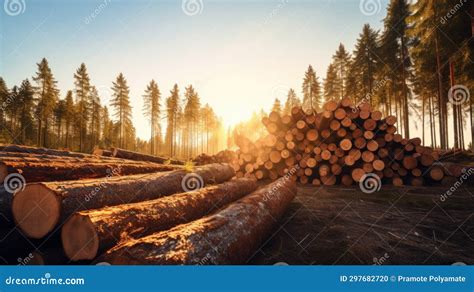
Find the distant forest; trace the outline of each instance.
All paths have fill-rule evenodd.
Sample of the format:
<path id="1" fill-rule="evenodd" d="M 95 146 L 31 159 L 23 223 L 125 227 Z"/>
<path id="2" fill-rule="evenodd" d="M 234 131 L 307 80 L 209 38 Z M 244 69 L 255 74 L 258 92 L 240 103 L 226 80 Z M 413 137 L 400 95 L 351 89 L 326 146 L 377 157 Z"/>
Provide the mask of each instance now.
<path id="1" fill-rule="evenodd" d="M 407 0 L 390 0 L 382 31 L 375 30 L 368 24 L 364 25 L 352 53 L 341 43 L 337 49 L 327 70 L 325 77 L 321 82 L 311 64 L 305 73 L 301 90 L 302 98 L 297 97 L 297 90 L 289 89 L 286 102 L 276 99 L 272 110 L 288 113 L 293 106 L 302 105 L 305 110 L 319 111 L 323 103 L 328 100 L 349 97 L 357 104 L 365 101 L 370 103 L 385 114 L 398 116 L 398 132 L 408 138 L 412 135 L 416 120 L 420 121 L 423 144 L 445 149 L 450 147 L 461 148 L 468 144 L 472 148 L 472 141 L 465 140 L 465 129 L 471 130 L 471 137 L 474 137 L 473 104 L 474 84 L 474 5 L 472 1 L 460 0 L 437 1 L 431 0 L 420 0 L 410 5 Z M 264 112 L 254 114 L 251 121 L 241 123 L 238 127 L 239 132 L 248 132 L 256 127 Z"/>
<path id="2" fill-rule="evenodd" d="M 414 119 L 421 121 L 422 139 L 424 144 L 445 149 L 451 147 L 461 148 L 473 142 L 465 140 L 465 128 L 469 129 L 474 137 L 473 105 L 470 89 L 474 89 L 474 6 L 471 1 L 459 0 L 438 1 L 421 0 L 409 5 L 408 0 L 392 0 L 388 7 L 383 29 L 379 31 L 364 24 L 353 52 L 348 51 L 343 44 L 339 45 L 327 70 L 325 78 L 321 82 L 311 64 L 306 70 L 300 90 L 289 89 L 286 101 L 275 100 L 271 110 L 289 112 L 293 106 L 300 105 L 306 110 L 320 111 L 323 101 L 350 97 L 356 104 L 367 101 L 387 115 L 397 115 L 399 132 L 409 138 L 414 127 Z M 265 112 L 255 113 L 249 121 L 243 122 L 232 129 L 224 129 L 222 121 L 208 104 L 202 105 L 196 89 L 190 84 L 181 92 L 176 83 L 165 99 L 156 80 L 151 80 L 143 91 L 143 113 L 150 123 L 150 138 L 146 141 L 137 138 L 132 120 L 129 87 L 125 76 L 120 72 L 112 84 L 113 97 L 109 105 L 102 105 L 98 90 L 90 81 L 86 65 L 82 63 L 74 74 L 74 88 L 64 93 L 59 92 L 52 69 L 45 58 L 38 63 L 35 76 L 9 88 L 0 76 L 0 137 L 0 143 L 14 143 L 89 152 L 95 147 L 105 148 L 113 146 L 154 154 L 163 154 L 175 157 L 188 158 L 202 152 L 215 153 L 220 149 L 233 147 L 236 135 L 241 133 L 256 137 L 264 131 L 260 121 Z"/>

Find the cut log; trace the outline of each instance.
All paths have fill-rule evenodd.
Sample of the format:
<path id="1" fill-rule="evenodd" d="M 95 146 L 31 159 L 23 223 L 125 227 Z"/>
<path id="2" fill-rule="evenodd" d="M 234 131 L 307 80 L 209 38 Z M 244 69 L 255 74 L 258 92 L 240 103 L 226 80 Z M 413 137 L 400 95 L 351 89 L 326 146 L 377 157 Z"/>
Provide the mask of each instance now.
<path id="1" fill-rule="evenodd" d="M 114 147 L 114 148 L 111 149 L 112 153 L 113 158 L 114 157 L 133 160 L 138 161 L 145 161 L 157 163 L 166 163 L 171 164 L 182 165 L 185 163 L 182 161 L 176 160 L 168 158 L 156 156 L 149 155 L 141 153 L 131 151 Z"/>
<path id="2" fill-rule="evenodd" d="M 41 238 L 53 230 L 57 223 L 65 219 L 73 213 L 78 211 L 99 208 L 127 203 L 138 202 L 157 198 L 186 190 L 196 189 L 202 187 L 206 184 L 219 183 L 226 181 L 234 176 L 234 170 L 229 164 L 211 164 L 198 167 L 189 173 L 184 170 L 178 170 L 170 172 L 156 173 L 99 179 L 77 181 L 49 182 L 28 184 L 24 190 L 17 193 L 13 198 L 12 211 L 16 224 L 28 236 L 34 238 Z"/>
<path id="3" fill-rule="evenodd" d="M 152 235 L 120 244 L 105 253 L 97 260 L 115 264 L 148 264 L 161 265 L 165 264 L 182 265 L 209 264 L 245 264 L 272 231 L 296 194 L 296 185 L 291 179 L 284 177 L 231 204 L 224 209 L 214 214 L 192 222 L 180 225 L 167 231 L 158 232 Z"/>
<path id="4" fill-rule="evenodd" d="M 128 163 L 108 161 L 108 162 L 88 160 L 87 161 L 77 160 L 48 160 L 33 162 L 29 162 L 26 158 L 12 159 L 4 159 L 0 158 L 0 183 L 2 183 L 7 175 L 14 173 L 18 173 L 22 175 L 27 183 L 56 181 L 75 180 L 91 178 L 97 178 L 111 176 L 137 174 L 156 172 L 169 171 L 182 168 L 182 166 L 162 165 L 154 163 Z"/>
<path id="5" fill-rule="evenodd" d="M 207 187 L 196 191 L 177 194 L 154 200 L 130 204 L 121 205 L 99 209 L 79 212 L 72 215 L 63 226 L 61 236 L 64 250 L 68 258 L 74 261 L 81 260 L 92 260 L 102 251 L 109 249 L 125 238 L 139 238 L 159 231 L 166 230 L 178 225 L 198 219 L 256 190 L 258 184 L 252 179 L 242 178 L 214 186 Z"/>
<path id="6" fill-rule="evenodd" d="M 7 152 L 27 153 L 34 154 L 43 154 L 48 155 L 63 156 L 80 158 L 84 158 L 92 155 L 74 152 L 69 151 L 65 150 L 59 150 L 44 148 L 33 147 L 29 146 L 21 145 L 9 144 L 11 145 L 0 145 L 0 151 Z"/>

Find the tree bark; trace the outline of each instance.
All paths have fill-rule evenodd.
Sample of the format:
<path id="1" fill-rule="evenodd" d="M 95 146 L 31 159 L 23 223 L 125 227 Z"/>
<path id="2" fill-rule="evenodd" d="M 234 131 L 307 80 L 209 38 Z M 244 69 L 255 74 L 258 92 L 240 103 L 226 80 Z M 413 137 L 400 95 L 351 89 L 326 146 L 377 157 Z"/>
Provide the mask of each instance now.
<path id="1" fill-rule="evenodd" d="M 128 203 L 138 202 L 157 198 L 186 190 L 199 188 L 205 184 L 220 183 L 230 179 L 235 175 L 232 167 L 226 164 L 212 164 L 195 168 L 191 174 L 183 170 L 179 170 L 168 172 L 144 174 L 77 181 L 48 182 L 28 184 L 24 190 L 18 192 L 14 197 L 12 205 L 12 211 L 15 221 L 20 229 L 28 236 L 34 238 L 41 238 L 53 230 L 57 223 L 64 220 L 74 212 Z"/>
<path id="2" fill-rule="evenodd" d="M 140 239 L 131 240 L 118 245 L 101 256 L 98 260 L 116 264 L 171 264 L 175 265 L 182 264 L 188 265 L 199 264 L 242 264 L 246 263 L 269 235 L 284 213 L 296 194 L 296 184 L 288 177 L 284 177 L 231 204 L 217 213 L 192 222 L 178 226 L 167 231 L 162 231 Z"/>
<path id="3" fill-rule="evenodd" d="M 182 168 L 181 166 L 163 165 L 152 163 L 128 163 L 120 161 L 100 160 L 77 160 L 59 159 L 61 160 L 43 158 L 37 159 L 6 157 L 0 157 L 0 184 L 9 174 L 18 173 L 24 177 L 26 183 L 58 181 L 74 180 L 96 178 L 104 177 L 114 175 L 114 176 L 170 171 Z"/>
<path id="4" fill-rule="evenodd" d="M 256 180 L 241 178 L 217 185 L 204 188 L 196 191 L 177 194 L 154 200 L 93 210 L 78 212 L 69 218 L 63 226 L 61 235 L 64 250 L 69 259 L 76 261 L 86 259 L 92 260 L 101 252 L 113 247 L 118 242 L 128 238 L 140 238 L 162 230 L 166 230 L 178 225 L 198 219 L 254 191 L 257 187 Z"/>
<path id="5" fill-rule="evenodd" d="M 149 155 L 140 153 L 117 148 L 112 148 L 112 156 L 114 157 L 132 160 L 139 161 L 145 161 L 159 163 L 163 163 L 168 162 L 172 164 L 182 165 L 185 163 L 184 162 L 163 157 Z"/>

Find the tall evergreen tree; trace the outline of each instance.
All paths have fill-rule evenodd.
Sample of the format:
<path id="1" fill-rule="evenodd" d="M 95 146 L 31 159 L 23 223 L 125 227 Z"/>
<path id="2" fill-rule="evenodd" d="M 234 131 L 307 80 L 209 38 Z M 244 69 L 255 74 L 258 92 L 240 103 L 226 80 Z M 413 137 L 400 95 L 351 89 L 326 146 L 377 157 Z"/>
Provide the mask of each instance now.
<path id="1" fill-rule="evenodd" d="M 36 117 L 38 121 L 37 140 L 37 145 L 40 146 L 47 147 L 48 143 L 47 134 L 48 136 L 49 126 L 58 97 L 59 93 L 56 80 L 55 80 L 46 58 L 43 58 L 40 63 L 37 64 L 38 70 L 35 77 L 32 78 L 37 83 L 36 92 Z"/>
<path id="2" fill-rule="evenodd" d="M 101 111 L 102 109 L 100 101 L 100 97 L 97 90 L 95 86 L 91 86 L 90 99 L 91 104 L 90 117 L 90 127 L 91 141 L 91 145 L 95 147 L 98 143 L 98 141 L 100 138 L 101 128 L 102 126 L 100 120 L 101 122 Z"/>
<path id="3" fill-rule="evenodd" d="M 90 113 L 89 113 L 91 106 L 91 97 L 90 93 L 91 89 L 90 80 L 85 64 L 81 63 L 80 67 L 76 71 L 74 75 L 75 83 L 76 103 L 78 124 L 79 138 L 79 151 L 84 151 L 85 142 L 85 138 L 87 135 L 87 123 L 89 119 Z"/>
<path id="4" fill-rule="evenodd" d="M 406 0 L 392 0 L 387 9 L 387 16 L 384 21 L 384 28 L 380 42 L 380 53 L 382 66 L 380 68 L 380 76 L 384 76 L 385 80 L 384 85 L 379 87 L 379 102 L 388 105 L 388 112 L 392 113 L 392 106 L 395 106 L 395 110 L 400 118 L 405 135 L 408 139 L 410 133 L 408 120 L 409 114 L 409 93 L 408 82 L 411 72 L 411 63 L 408 50 L 408 45 L 410 42 L 407 32 L 408 26 L 407 19 L 410 15 L 409 7 Z"/>
<path id="5" fill-rule="evenodd" d="M 150 152 L 152 155 L 157 153 L 157 146 L 158 146 L 156 142 L 160 140 L 161 131 L 160 126 L 160 102 L 161 94 L 157 84 L 154 80 L 151 80 L 147 87 L 145 91 L 144 100 L 144 106 L 143 108 L 144 114 L 149 120 L 151 125 L 150 148 Z"/>
<path id="6" fill-rule="evenodd" d="M 112 92 L 113 90 L 113 98 L 111 101 L 111 105 L 115 111 L 115 116 L 118 120 L 119 132 L 119 139 L 118 144 L 120 148 L 126 147 L 127 143 L 130 143 L 130 141 L 126 139 L 131 137 L 134 130 L 131 119 L 132 113 L 132 108 L 130 104 L 129 89 L 127 82 L 123 74 L 121 72 L 113 83 Z"/>
<path id="7" fill-rule="evenodd" d="M 334 64 L 330 63 L 328 66 L 326 74 L 326 78 L 324 80 L 324 96 L 326 100 L 336 100 L 340 98 L 340 95 L 338 95 L 337 88 L 337 81 L 338 77 L 336 68 Z"/>
<path id="8" fill-rule="evenodd" d="M 343 44 L 341 43 L 338 48 L 338 49 L 333 57 L 333 64 L 336 70 L 337 78 L 335 84 L 335 95 L 339 97 L 339 99 L 345 97 L 347 93 L 346 90 L 346 82 L 348 75 L 350 60 L 350 54 L 346 50 Z"/>
<path id="9" fill-rule="evenodd" d="M 272 107 L 272 112 L 274 112 L 281 113 L 282 109 L 281 107 L 281 103 L 279 99 L 275 98 L 274 103 Z"/>
<path id="10" fill-rule="evenodd" d="M 18 96 L 19 98 L 18 102 L 20 106 L 18 116 L 19 114 L 18 120 L 21 133 L 20 136 L 20 143 L 24 144 L 27 143 L 30 138 L 32 138 L 33 130 L 33 119 L 31 110 L 34 105 L 34 89 L 28 79 L 25 79 L 22 83 L 20 87 Z"/>
<path id="11" fill-rule="evenodd" d="M 305 74 L 303 81 L 302 89 L 303 95 L 303 108 L 306 110 L 311 110 L 316 111 L 320 109 L 321 99 L 321 90 L 319 81 L 315 71 L 310 64 Z"/>
<path id="12" fill-rule="evenodd" d="M 353 56 L 351 75 L 356 77 L 356 84 L 355 101 L 358 102 L 365 98 L 371 104 L 373 104 L 372 97 L 376 78 L 377 68 L 379 62 L 377 38 L 378 38 L 378 32 L 372 29 L 369 24 L 365 24 L 357 42 Z"/>
<path id="13" fill-rule="evenodd" d="M 64 143 L 65 147 L 69 149 L 71 146 L 70 140 L 72 136 L 71 133 L 71 126 L 73 125 L 75 118 L 75 107 L 73 97 L 73 93 L 70 89 L 66 94 L 65 103 L 65 110 L 64 114 L 65 128 L 66 133 L 65 134 L 65 139 Z"/>
<path id="14" fill-rule="evenodd" d="M 291 113 L 291 109 L 296 106 L 301 106 L 301 102 L 297 96 L 295 91 L 293 90 L 295 89 L 290 88 L 288 92 L 287 97 L 283 111 L 285 114 L 289 114 Z"/>
<path id="15" fill-rule="evenodd" d="M 176 152 L 176 134 L 178 114 L 180 112 L 179 97 L 179 89 L 177 84 L 175 84 L 170 92 L 171 95 L 167 98 L 166 102 L 167 112 L 167 123 L 166 140 L 169 147 L 169 152 L 170 156 L 175 156 Z"/>

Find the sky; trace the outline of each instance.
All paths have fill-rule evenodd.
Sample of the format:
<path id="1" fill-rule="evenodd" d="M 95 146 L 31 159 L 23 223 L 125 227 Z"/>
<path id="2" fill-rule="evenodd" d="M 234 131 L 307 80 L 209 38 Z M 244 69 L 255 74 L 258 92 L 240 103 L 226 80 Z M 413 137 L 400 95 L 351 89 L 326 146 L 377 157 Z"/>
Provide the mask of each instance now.
<path id="1" fill-rule="evenodd" d="M 303 74 L 310 63 L 314 67 L 320 80 L 324 78 L 327 66 L 340 42 L 351 52 L 365 22 L 377 29 L 382 29 L 388 0 L 317 0 L 309 1 L 287 0 L 268 1 L 246 0 L 236 1 L 182 0 L 164 1 L 136 0 L 67 0 L 4 0 L 4 5 L 0 12 L 0 74 L 10 87 L 35 74 L 36 64 L 45 56 L 48 60 L 61 92 L 62 99 L 68 90 L 73 89 L 73 74 L 83 61 L 86 65 L 93 85 L 97 87 L 103 104 L 109 104 L 112 83 L 121 71 L 128 81 L 133 112 L 133 121 L 139 137 L 145 139 L 149 138 L 149 124 L 142 114 L 144 89 L 151 79 L 156 80 L 162 93 L 162 105 L 174 83 L 178 84 L 183 94 L 185 86 L 192 84 L 198 91 L 202 104 L 209 103 L 228 126 L 249 118 L 253 111 L 270 108 L 275 98 L 285 101 L 288 88 L 294 88 L 300 97 Z"/>

